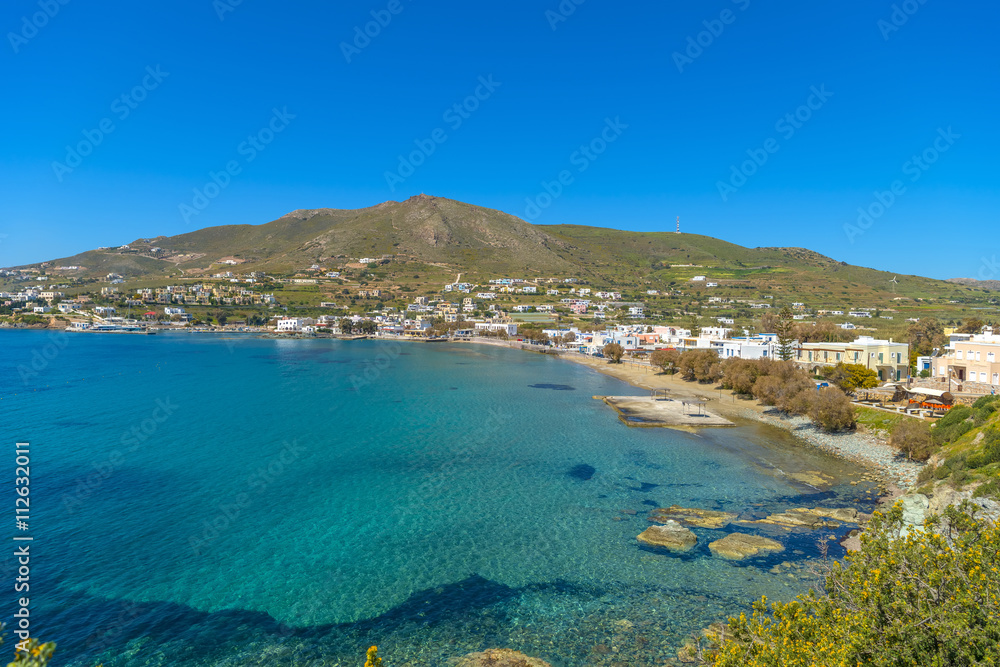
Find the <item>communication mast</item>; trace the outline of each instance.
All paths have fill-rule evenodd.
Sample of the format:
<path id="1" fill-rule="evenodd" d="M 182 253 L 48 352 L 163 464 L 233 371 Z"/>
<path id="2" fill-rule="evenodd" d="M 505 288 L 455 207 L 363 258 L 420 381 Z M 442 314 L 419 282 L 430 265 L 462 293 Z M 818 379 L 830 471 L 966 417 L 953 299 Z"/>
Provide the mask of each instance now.
<path id="1" fill-rule="evenodd" d="M 677 234 L 681 233 L 680 232 L 680 220 L 679 216 L 677 216 L 676 231 Z"/>

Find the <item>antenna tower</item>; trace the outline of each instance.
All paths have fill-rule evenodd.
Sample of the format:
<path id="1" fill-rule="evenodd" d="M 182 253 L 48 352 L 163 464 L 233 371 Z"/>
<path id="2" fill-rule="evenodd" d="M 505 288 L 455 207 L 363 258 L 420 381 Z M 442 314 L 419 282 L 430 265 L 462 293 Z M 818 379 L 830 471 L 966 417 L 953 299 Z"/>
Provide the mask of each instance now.
<path id="1" fill-rule="evenodd" d="M 677 234 L 681 233 L 680 232 L 680 220 L 679 216 L 677 216 L 676 231 Z"/>

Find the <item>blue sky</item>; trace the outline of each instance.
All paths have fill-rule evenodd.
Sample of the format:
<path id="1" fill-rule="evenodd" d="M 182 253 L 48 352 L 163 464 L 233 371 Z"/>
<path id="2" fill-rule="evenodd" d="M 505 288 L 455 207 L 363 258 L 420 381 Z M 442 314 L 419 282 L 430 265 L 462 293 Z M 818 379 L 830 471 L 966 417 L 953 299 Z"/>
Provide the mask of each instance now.
<path id="1" fill-rule="evenodd" d="M 0 19 L 4 141 L 0 153 L 0 266 L 64 257 L 86 249 L 221 224 L 264 223 L 296 208 L 355 208 L 426 193 L 500 209 L 540 224 L 570 223 L 638 230 L 673 230 L 677 214 L 684 229 L 748 246 L 801 246 L 852 263 L 908 274 L 1000 278 L 993 258 L 999 254 L 997 177 L 1000 44 L 993 33 L 1000 17 L 997 3 L 931 0 L 820 3 L 750 0 L 614 3 L 603 0 L 494 1 L 346 0 L 337 3 L 216 0 L 83 3 L 79 0 L 9 0 Z"/>

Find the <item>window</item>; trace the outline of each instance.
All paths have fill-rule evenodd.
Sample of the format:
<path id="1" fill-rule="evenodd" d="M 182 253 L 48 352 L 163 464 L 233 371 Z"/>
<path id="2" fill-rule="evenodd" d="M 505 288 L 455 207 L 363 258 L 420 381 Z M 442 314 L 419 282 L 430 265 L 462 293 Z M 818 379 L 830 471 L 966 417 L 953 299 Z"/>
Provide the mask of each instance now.
<path id="1" fill-rule="evenodd" d="M 981 361 L 981 352 L 977 350 L 975 353 L 975 360 L 977 361 Z"/>
<path id="2" fill-rule="evenodd" d="M 980 381 L 984 383 L 988 382 L 987 377 L 987 373 L 985 372 L 980 372 Z"/>
<path id="3" fill-rule="evenodd" d="M 987 361 L 991 363 L 995 361 L 995 353 L 993 352 L 988 352 L 987 355 Z"/>
<path id="4" fill-rule="evenodd" d="M 883 363 L 883 354 L 884 353 L 880 352 L 878 354 L 878 359 L 879 363 Z"/>
<path id="5" fill-rule="evenodd" d="M 836 355 L 836 361 L 841 361 L 841 353 L 837 352 Z"/>
<path id="6" fill-rule="evenodd" d="M 955 357 L 958 361 L 963 359 L 963 351 L 961 350 L 956 350 L 955 355 L 957 356 Z"/>

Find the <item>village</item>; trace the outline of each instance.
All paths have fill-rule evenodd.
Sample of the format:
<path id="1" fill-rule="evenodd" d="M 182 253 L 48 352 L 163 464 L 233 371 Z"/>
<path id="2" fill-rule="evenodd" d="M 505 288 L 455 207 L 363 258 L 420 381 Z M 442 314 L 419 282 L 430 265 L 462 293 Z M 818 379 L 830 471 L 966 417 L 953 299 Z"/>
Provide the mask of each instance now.
<path id="1" fill-rule="evenodd" d="M 626 359 L 644 364 L 656 350 L 710 350 L 721 359 L 788 359 L 821 379 L 825 369 L 841 364 L 862 366 L 874 373 L 880 385 L 899 383 L 929 391 L 916 401 L 926 408 L 946 409 L 958 393 L 978 395 L 995 392 L 1000 383 L 1000 336 L 986 325 L 979 331 L 957 332 L 955 326 L 945 329 L 946 343 L 923 354 L 911 354 L 908 342 L 879 337 L 871 323 L 896 318 L 896 310 L 864 306 L 852 308 L 812 308 L 802 302 L 775 304 L 773 295 L 760 294 L 755 298 L 734 298 L 707 275 L 698 274 L 671 290 L 648 289 L 637 295 L 614 289 L 598 289 L 577 278 L 490 278 L 481 284 L 461 281 L 461 275 L 432 293 L 411 297 L 406 305 L 395 295 L 360 280 L 353 292 L 341 288 L 339 302 L 322 300 L 312 305 L 282 303 L 283 290 L 345 287 L 350 269 L 373 267 L 388 261 L 389 257 L 350 259 L 340 271 L 316 265 L 290 276 L 273 276 L 261 271 L 234 273 L 236 259 L 224 258 L 210 278 L 187 284 L 130 288 L 126 276 L 111 272 L 100 282 L 81 290 L 71 282 L 56 284 L 60 276 L 6 270 L 4 279 L 33 284 L 0 293 L 0 304 L 8 313 L 61 320 L 69 331 L 231 331 L 300 337 L 322 336 L 399 338 L 433 341 L 505 340 L 541 349 L 599 357 L 610 343 L 620 346 Z M 800 327 L 823 323 L 840 331 L 828 340 L 781 341 L 774 328 L 779 312 Z M 684 295 L 699 298 L 698 312 L 651 312 L 649 302 Z M 246 315 L 245 308 L 258 309 L 259 315 Z M 679 316 L 685 319 L 685 327 L 674 323 Z M 64 272 L 80 267 L 53 267 Z M 214 319 L 204 311 L 214 307 Z"/>

